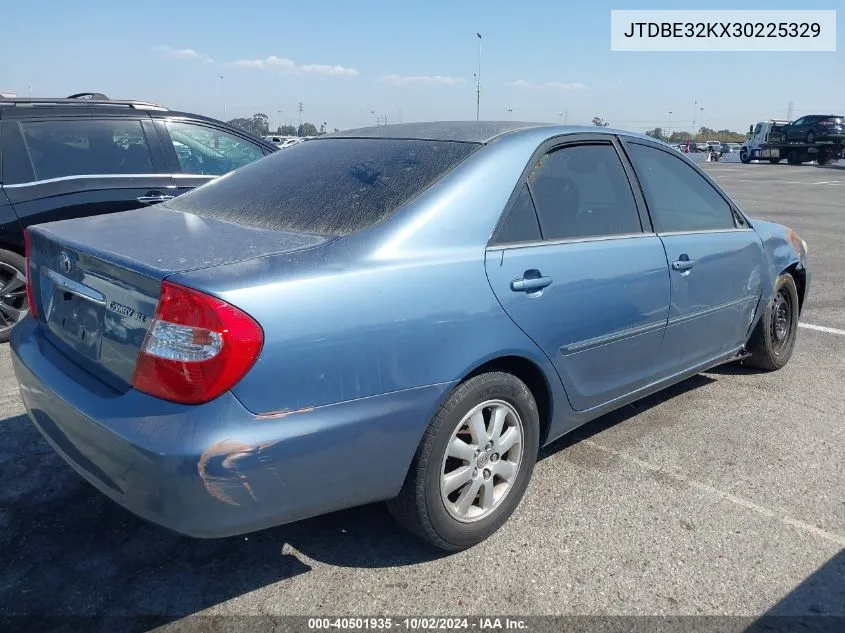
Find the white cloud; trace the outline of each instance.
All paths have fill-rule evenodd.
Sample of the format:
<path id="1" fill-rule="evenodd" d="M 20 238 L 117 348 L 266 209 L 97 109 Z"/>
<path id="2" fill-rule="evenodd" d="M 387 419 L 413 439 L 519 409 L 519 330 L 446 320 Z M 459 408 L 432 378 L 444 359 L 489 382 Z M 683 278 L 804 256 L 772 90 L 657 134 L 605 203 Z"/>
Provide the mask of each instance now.
<path id="1" fill-rule="evenodd" d="M 247 68 L 266 69 L 271 70 L 276 69 L 293 70 L 296 65 L 292 60 L 272 55 L 263 59 L 242 59 L 232 62 L 234 66 Z"/>
<path id="2" fill-rule="evenodd" d="M 214 60 L 210 57 L 190 48 L 177 49 L 166 45 L 154 46 L 155 51 L 165 55 L 167 58 L 192 61 L 200 61 L 206 63 L 212 63 Z"/>
<path id="3" fill-rule="evenodd" d="M 297 65 L 293 60 L 272 55 L 263 59 L 241 59 L 229 64 L 236 67 L 257 69 L 290 73 L 319 75 L 326 76 L 356 76 L 360 73 L 356 69 L 338 65 L 316 64 Z"/>
<path id="4" fill-rule="evenodd" d="M 313 74 L 331 76 L 356 76 L 360 73 L 354 68 L 349 68 L 337 65 L 309 64 L 298 67 L 298 72 L 306 74 Z"/>
<path id="5" fill-rule="evenodd" d="M 529 89 L 544 90 L 580 91 L 588 89 L 583 83 L 577 82 L 563 82 L 553 81 L 536 84 L 525 80 L 519 79 L 514 81 L 506 82 L 505 86 Z"/>
<path id="6" fill-rule="evenodd" d="M 466 81 L 462 78 L 457 78 L 453 77 L 436 75 L 432 76 L 403 76 L 396 74 L 391 74 L 381 78 L 380 82 L 395 86 L 413 85 L 434 86 L 441 85 L 450 86 L 464 83 Z"/>

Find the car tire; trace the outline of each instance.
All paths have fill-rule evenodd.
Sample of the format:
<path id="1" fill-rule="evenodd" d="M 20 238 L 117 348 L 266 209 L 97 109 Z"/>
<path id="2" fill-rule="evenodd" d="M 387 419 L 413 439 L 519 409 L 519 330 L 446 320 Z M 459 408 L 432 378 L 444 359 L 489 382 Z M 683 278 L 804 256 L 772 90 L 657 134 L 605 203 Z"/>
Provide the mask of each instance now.
<path id="1" fill-rule="evenodd" d="M 787 156 L 787 160 L 788 164 L 793 165 L 798 165 L 802 164 L 801 157 L 797 150 L 791 150 Z"/>
<path id="2" fill-rule="evenodd" d="M 744 148 L 740 150 L 740 161 L 743 163 L 748 164 L 751 160 L 748 152 Z"/>
<path id="3" fill-rule="evenodd" d="M 25 258 L 14 252 L 0 248 L 0 288 L 7 288 L 6 292 L 0 298 L 0 344 L 8 342 L 12 326 L 26 314 L 27 304 L 25 285 L 20 286 L 8 285 L 11 280 L 17 278 L 20 284 L 21 279 L 25 280 L 26 262 Z M 16 320 L 13 316 L 12 310 L 19 312 L 20 316 Z"/>
<path id="4" fill-rule="evenodd" d="M 788 273 L 784 273 L 776 280 L 773 296 L 767 305 L 750 338 L 747 346 L 750 356 L 742 362 L 756 368 L 768 371 L 780 369 L 786 365 L 790 359 L 794 349 L 796 339 L 799 314 L 799 300 L 795 279 Z"/>
<path id="5" fill-rule="evenodd" d="M 539 415 L 535 399 L 526 385 L 513 375 L 501 372 L 491 372 L 474 376 L 457 387 L 435 414 L 418 447 L 399 495 L 387 503 L 391 514 L 406 529 L 439 548 L 450 551 L 462 550 L 483 541 L 499 529 L 517 508 L 529 483 L 537 456 L 539 441 Z M 496 453 L 498 447 L 507 449 Z"/>
<path id="6" fill-rule="evenodd" d="M 821 154 L 817 159 L 817 164 L 821 166 L 823 166 L 829 163 L 830 162 L 830 158 L 826 155 Z"/>

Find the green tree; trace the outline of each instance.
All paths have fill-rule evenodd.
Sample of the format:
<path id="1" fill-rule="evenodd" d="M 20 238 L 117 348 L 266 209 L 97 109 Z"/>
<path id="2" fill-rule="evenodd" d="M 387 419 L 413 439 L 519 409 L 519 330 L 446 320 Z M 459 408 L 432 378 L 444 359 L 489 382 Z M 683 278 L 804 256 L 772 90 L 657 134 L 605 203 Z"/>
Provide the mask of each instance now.
<path id="1" fill-rule="evenodd" d="M 307 122 L 300 125 L 298 132 L 298 136 L 314 136 L 318 135 L 318 131 L 316 127 L 313 123 Z"/>
<path id="2" fill-rule="evenodd" d="M 646 131 L 645 134 L 646 135 L 661 141 L 666 141 L 666 138 L 661 127 L 657 127 L 653 129 Z"/>
<path id="3" fill-rule="evenodd" d="M 668 138 L 668 142 L 673 143 L 678 143 L 685 142 L 692 137 L 691 133 L 684 131 L 674 131 Z"/>
<path id="4" fill-rule="evenodd" d="M 281 135 L 290 136 L 296 136 L 297 132 L 297 128 L 292 125 L 282 125 L 277 128 L 277 134 Z"/>
<path id="5" fill-rule="evenodd" d="M 235 118 L 228 121 L 230 125 L 237 127 L 257 136 L 263 136 L 269 134 L 269 126 L 267 114 L 262 113 L 256 113 L 250 118 Z"/>

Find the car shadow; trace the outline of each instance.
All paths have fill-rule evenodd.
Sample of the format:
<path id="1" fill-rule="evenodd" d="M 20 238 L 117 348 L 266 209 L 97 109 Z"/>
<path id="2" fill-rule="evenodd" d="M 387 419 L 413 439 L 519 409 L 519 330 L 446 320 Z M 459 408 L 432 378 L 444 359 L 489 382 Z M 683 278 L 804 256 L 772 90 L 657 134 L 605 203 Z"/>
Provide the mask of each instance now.
<path id="1" fill-rule="evenodd" d="M 538 461 L 549 457 L 626 421 L 635 416 L 676 397 L 715 382 L 716 380 L 704 374 L 699 374 L 688 379 L 664 389 L 656 393 L 604 415 L 570 432 L 541 449 L 538 457 Z"/>
<path id="2" fill-rule="evenodd" d="M 399 567 L 430 561 L 449 555 L 409 535 L 390 518 L 383 503 L 343 511 L 239 537 L 205 540 L 182 537 L 136 517 L 88 485 L 56 454 L 27 419 L 22 415 L 0 421 L 0 464 L 3 475 L 0 506 L 0 617 L 25 616 L 40 618 L 139 616 L 163 617 L 163 623 L 179 619 L 238 596 L 310 572 L 313 564 L 365 568 Z M 541 460 L 672 398 L 712 382 L 713 378 L 699 375 L 585 425 L 540 451 Z M 146 630 L 148 623 L 128 619 L 120 622 L 122 631 Z M 27 629 L 53 628 L 29 620 Z"/>
<path id="3" fill-rule="evenodd" d="M 750 625 L 744 633 L 786 633 L 794 631 L 803 631 L 838 632 L 845 631 L 845 550 L 841 550 Z"/>

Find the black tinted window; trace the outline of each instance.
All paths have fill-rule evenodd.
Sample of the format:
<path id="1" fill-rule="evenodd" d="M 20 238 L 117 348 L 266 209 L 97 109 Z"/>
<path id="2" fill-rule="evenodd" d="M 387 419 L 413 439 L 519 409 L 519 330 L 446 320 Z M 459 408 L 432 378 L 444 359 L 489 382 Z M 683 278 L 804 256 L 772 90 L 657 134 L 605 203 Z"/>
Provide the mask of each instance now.
<path id="1" fill-rule="evenodd" d="M 167 206 L 185 212 L 258 227 L 330 235 L 347 235 L 371 226 L 385 219 L 477 149 L 481 145 L 466 143 L 410 140 L 374 139 L 325 139 L 300 143 L 242 168 L 218 180 L 168 202 Z"/>
<path id="2" fill-rule="evenodd" d="M 520 192 L 515 200 L 497 234 L 495 241 L 499 244 L 532 241 L 537 241 L 541 239 L 540 230 L 534 206 L 528 190 L 527 185 L 522 185 Z"/>
<path id="3" fill-rule="evenodd" d="M 235 135 L 209 126 L 179 121 L 167 121 L 166 125 L 182 171 L 187 174 L 212 175 L 221 175 L 263 157 L 264 153 L 262 148 Z"/>
<path id="4" fill-rule="evenodd" d="M 25 143 L 17 122 L 3 122 L 0 126 L 0 144 L 3 154 L 2 166 L 3 172 L 2 179 L 5 184 L 16 184 L 34 181 L 34 174 Z"/>
<path id="5" fill-rule="evenodd" d="M 21 126 L 35 172 L 36 179 L 40 180 L 77 175 L 122 174 L 145 174 L 153 172 L 146 140 L 139 121 L 116 119 L 112 120 L 69 120 L 38 122 L 22 122 Z"/>
<path id="6" fill-rule="evenodd" d="M 542 158 L 529 176 L 529 183 L 537 209 L 544 240 L 627 234 L 641 232 L 639 216 L 627 177 L 614 148 L 610 145 L 582 145 L 555 150 Z"/>
<path id="7" fill-rule="evenodd" d="M 629 144 L 628 151 L 638 177 L 641 183 L 655 229 L 660 232 L 723 229 L 735 228 L 733 214 L 728 204 L 705 178 L 680 158 L 661 150 L 637 144 Z"/>

